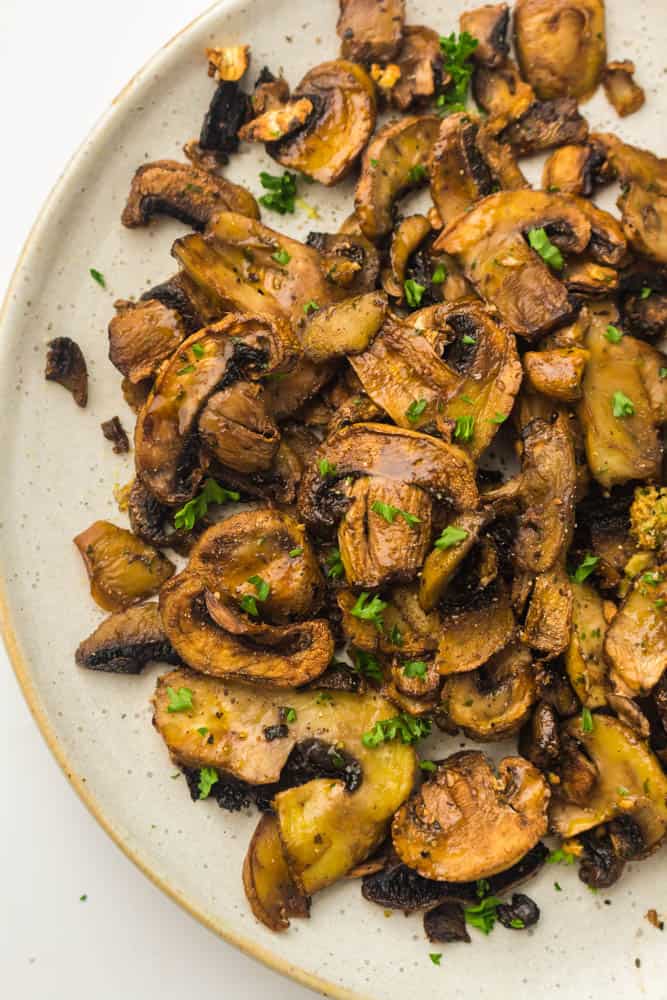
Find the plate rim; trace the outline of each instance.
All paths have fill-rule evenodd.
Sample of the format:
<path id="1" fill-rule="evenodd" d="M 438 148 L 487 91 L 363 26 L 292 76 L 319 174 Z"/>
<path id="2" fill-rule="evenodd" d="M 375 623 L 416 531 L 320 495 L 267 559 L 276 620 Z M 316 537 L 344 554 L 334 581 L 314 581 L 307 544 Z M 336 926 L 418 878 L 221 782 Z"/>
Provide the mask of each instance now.
<path id="1" fill-rule="evenodd" d="M 10 609 L 6 576 L 0 565 L 0 632 L 11 666 L 31 715 L 50 752 L 67 780 L 91 815 L 113 842 L 146 878 L 198 922 L 240 951 L 274 971 L 322 995 L 340 1000 L 372 1000 L 369 996 L 348 989 L 307 971 L 244 934 L 239 933 L 230 921 L 209 916 L 166 879 L 155 872 L 136 850 L 125 841 L 111 818 L 104 813 L 93 790 L 78 775 L 58 737 L 32 678 L 28 658 L 23 654 Z M 150 74 L 173 45 L 193 29 L 213 20 L 224 10 L 239 6 L 248 0 L 215 0 L 198 15 L 189 21 L 153 53 L 122 87 L 67 161 L 45 199 L 40 206 L 16 261 L 0 306 L 0 360 L 7 350 L 8 339 L 4 337 L 11 302 L 17 292 L 22 272 L 34 245 L 51 224 L 51 212 L 71 175 L 88 151 L 123 112 L 135 84 Z"/>

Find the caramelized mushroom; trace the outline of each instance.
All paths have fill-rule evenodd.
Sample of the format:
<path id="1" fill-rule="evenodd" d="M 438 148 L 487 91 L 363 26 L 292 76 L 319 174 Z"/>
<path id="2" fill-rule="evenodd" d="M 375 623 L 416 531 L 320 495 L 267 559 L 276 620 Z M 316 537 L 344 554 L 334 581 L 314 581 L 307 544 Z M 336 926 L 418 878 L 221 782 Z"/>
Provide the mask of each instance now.
<path id="1" fill-rule="evenodd" d="M 510 143 L 517 155 L 530 155 L 568 144 L 580 144 L 585 142 L 588 136 L 588 124 L 579 112 L 575 98 L 559 98 L 551 101 L 534 101 L 517 121 L 512 121 L 500 134 L 500 140 Z"/>
<path id="2" fill-rule="evenodd" d="M 109 325 L 109 358 L 112 364 L 134 384 L 155 376 L 162 363 L 175 352 L 187 335 L 185 325 L 179 313 L 156 299 L 137 303 L 122 301 L 115 303 L 117 313 Z"/>
<path id="3" fill-rule="evenodd" d="M 298 890 L 291 876 L 280 838 L 278 821 L 275 816 L 266 814 L 262 816 L 250 842 L 243 866 L 243 881 L 246 897 L 256 918 L 272 931 L 286 931 L 290 925 L 290 918 L 305 918 L 309 916 L 309 899 Z"/>
<path id="4" fill-rule="evenodd" d="M 424 215 L 412 215 L 400 221 L 395 228 L 391 237 L 390 258 L 390 267 L 383 272 L 382 278 L 383 286 L 388 295 L 402 302 L 405 296 L 405 283 L 407 276 L 407 269 L 411 257 L 432 232 L 430 223 Z"/>
<path id="5" fill-rule="evenodd" d="M 298 130 L 306 123 L 313 112 L 313 102 L 307 98 L 301 97 L 287 102 L 262 113 L 245 124 L 239 131 L 238 135 L 241 140 L 247 142 L 271 142 L 282 139 Z"/>
<path id="6" fill-rule="evenodd" d="M 501 132 L 511 122 L 520 119 L 536 101 L 533 89 L 521 78 L 517 65 L 509 59 L 496 66 L 480 65 L 474 73 L 472 87 L 475 101 L 489 117 L 494 132 Z"/>
<path id="7" fill-rule="evenodd" d="M 667 566 L 661 565 L 639 575 L 609 627 L 604 640 L 604 652 L 612 670 L 612 679 L 620 683 L 621 691 L 635 696 L 649 694 L 667 668 L 667 586 Z"/>
<path id="8" fill-rule="evenodd" d="M 74 542 L 83 558 L 90 582 L 91 595 L 99 606 L 108 611 L 121 611 L 157 593 L 174 572 L 175 566 L 156 549 L 137 538 L 129 531 L 106 521 L 96 521 L 86 530 L 74 538 Z"/>
<path id="9" fill-rule="evenodd" d="M 478 543 L 481 530 L 488 524 L 489 516 L 485 510 L 461 513 L 450 526 L 459 529 L 463 536 L 458 544 L 444 548 L 434 547 L 423 563 L 419 592 L 419 602 L 425 612 L 431 612 L 441 600 L 449 584 L 474 546 Z"/>
<path id="10" fill-rule="evenodd" d="M 524 373 L 529 384 L 535 391 L 555 400 L 567 403 L 576 402 L 582 395 L 581 385 L 588 357 L 587 351 L 579 348 L 556 348 L 535 352 L 526 352 L 523 357 Z"/>
<path id="11" fill-rule="evenodd" d="M 590 584 L 573 582 L 571 586 L 573 601 L 572 633 L 566 656 L 566 668 L 570 681 L 582 704 L 591 709 L 603 707 L 607 704 L 608 670 L 603 653 L 607 623 L 604 615 L 602 598 Z"/>
<path id="12" fill-rule="evenodd" d="M 602 144 L 592 138 L 589 142 L 582 145 L 570 145 L 562 146 L 554 151 L 545 163 L 542 176 L 542 186 L 546 191 L 591 197 L 598 186 L 610 180 L 610 169 L 607 162 L 606 150 Z"/>
<path id="13" fill-rule="evenodd" d="M 78 344 L 68 337 L 59 337 L 49 341 L 44 379 L 57 382 L 70 392 L 78 406 L 83 408 L 87 405 L 88 391 L 88 376 L 86 363 L 82 352 Z"/>
<path id="14" fill-rule="evenodd" d="M 242 79 L 248 69 L 250 58 L 250 45 L 231 45 L 222 47 L 206 47 L 205 52 L 208 63 L 208 75 L 219 81 L 237 82 Z"/>
<path id="15" fill-rule="evenodd" d="M 405 0 L 344 0 L 340 0 L 340 13 L 337 25 L 337 32 L 341 40 L 341 54 L 343 58 L 362 63 L 381 62 L 388 62 L 396 56 L 401 46 L 405 15 Z"/>
<path id="16" fill-rule="evenodd" d="M 126 432 L 118 416 L 115 416 L 106 421 L 102 422 L 101 427 L 105 439 L 111 442 L 115 454 L 124 454 L 130 451 L 129 439 Z"/>
<path id="17" fill-rule="evenodd" d="M 634 63 L 628 60 L 607 63 L 602 75 L 602 81 L 606 96 L 618 114 L 622 117 L 628 116 L 639 110 L 645 103 L 645 94 L 643 88 L 635 82 L 634 75 L 636 68 Z"/>
<path id="18" fill-rule="evenodd" d="M 265 394 L 263 388 L 255 383 L 239 382 L 214 394 L 204 408 L 199 419 L 199 435 L 206 448 L 226 467 L 243 474 L 250 474 L 270 469 L 280 442 L 280 432 L 267 410 Z"/>
<path id="19" fill-rule="evenodd" d="M 392 105 L 404 112 L 416 105 L 427 103 L 434 96 L 443 76 L 443 64 L 439 33 L 423 26 L 405 26 L 403 34 L 402 45 L 395 61 L 400 75 L 389 91 L 389 98 Z"/>
<path id="20" fill-rule="evenodd" d="M 437 668 L 443 676 L 470 672 L 482 666 L 509 644 L 516 632 L 516 623 L 508 594 L 502 586 L 490 586 L 468 607 L 450 607 L 442 615 L 436 661 Z"/>
<path id="21" fill-rule="evenodd" d="M 126 205 L 122 215 L 123 226 L 131 228 L 147 225 L 154 215 L 168 215 L 199 230 L 203 230 L 214 214 L 219 211 L 234 211 L 255 219 L 259 219 L 259 209 L 253 196 L 244 188 L 225 179 L 195 167 L 170 160 L 163 160 L 141 165 L 135 173 Z"/>
<path id="22" fill-rule="evenodd" d="M 513 865 L 535 845 L 547 830 L 547 808 L 550 794 L 548 786 L 537 769 L 520 757 L 508 757 L 501 761 L 495 773 L 490 760 L 481 752 L 465 751 L 448 757 L 438 768 L 435 774 L 408 803 L 400 808 L 393 821 L 392 836 L 394 846 L 401 860 L 425 878 L 461 882 L 490 877 Z"/>
<path id="23" fill-rule="evenodd" d="M 604 0 L 580 0 L 576 4 L 571 0 L 516 0 L 514 23 L 516 48 L 522 73 L 534 89 L 539 98 L 546 100 L 566 96 L 584 100 L 593 94 L 599 82 L 606 58 Z"/>
<path id="24" fill-rule="evenodd" d="M 545 660 L 553 659 L 565 651 L 570 641 L 573 603 L 570 583 L 565 568 L 563 559 L 549 569 L 539 574 L 534 583 L 526 617 L 523 636 L 526 643 L 533 649 L 541 654 Z"/>
<path id="25" fill-rule="evenodd" d="M 461 33 L 466 32 L 476 39 L 478 43 L 473 53 L 473 58 L 475 62 L 481 65 L 495 68 L 503 65 L 509 53 L 507 34 L 509 23 L 509 7 L 505 2 L 496 4 L 487 4 L 461 14 L 459 20 Z"/>
<path id="26" fill-rule="evenodd" d="M 361 66 L 341 59 L 321 64 L 308 72 L 294 92 L 293 99 L 307 98 L 315 110 L 301 129 L 266 145 L 270 155 L 285 167 L 296 170 L 327 186 L 335 185 L 351 170 L 372 134 L 376 118 L 375 91 L 372 80 Z"/>
<path id="27" fill-rule="evenodd" d="M 612 178 L 618 178 L 625 186 L 635 182 L 644 188 L 651 189 L 661 194 L 667 194 L 667 159 L 658 157 L 654 153 L 626 143 L 611 133 L 596 133 L 591 136 L 592 141 L 598 143 L 605 151 L 608 169 Z"/>
<path id="28" fill-rule="evenodd" d="M 620 197 L 617 204 L 622 214 L 623 227 L 630 243 L 636 252 L 662 264 L 667 264 L 667 194 L 658 194 L 654 188 L 645 188 L 633 182 Z"/>
<path id="29" fill-rule="evenodd" d="M 215 162 L 225 164 L 228 160 L 228 155 L 237 151 L 239 144 L 237 133 L 245 121 L 249 108 L 249 102 L 246 95 L 241 89 L 237 81 L 220 81 L 217 87 L 203 121 L 199 136 L 198 150 L 213 155 Z"/>
<path id="30" fill-rule="evenodd" d="M 146 664 L 153 661 L 177 664 L 179 660 L 168 641 L 164 632 L 157 604 L 149 603 L 112 614 L 101 623 L 88 638 L 81 643 L 76 652 L 76 662 L 79 667 L 119 674 L 139 674 Z"/>
<path id="31" fill-rule="evenodd" d="M 319 310 L 314 314 L 304 332 L 302 343 L 305 356 L 315 364 L 320 364 L 340 356 L 358 354 L 365 350 L 382 326 L 387 313 L 387 299 L 382 293 L 369 292 Z"/>

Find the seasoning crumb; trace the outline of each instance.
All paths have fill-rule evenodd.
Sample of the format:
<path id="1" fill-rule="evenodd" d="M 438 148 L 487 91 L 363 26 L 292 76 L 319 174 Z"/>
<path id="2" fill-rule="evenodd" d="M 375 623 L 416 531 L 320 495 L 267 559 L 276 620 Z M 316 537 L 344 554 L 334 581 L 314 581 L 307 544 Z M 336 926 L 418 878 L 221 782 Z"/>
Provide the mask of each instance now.
<path id="1" fill-rule="evenodd" d="M 634 963 L 636 968 L 639 969 L 641 966 L 641 962 L 640 958 L 635 958 Z"/>
<path id="2" fill-rule="evenodd" d="M 102 422 L 101 427 L 104 437 L 112 443 L 114 454 L 126 454 L 130 449 L 129 438 L 118 416 L 115 416 L 106 421 Z"/>
<path id="3" fill-rule="evenodd" d="M 661 931 L 664 931 L 664 922 L 660 919 L 656 910 L 654 909 L 649 909 L 645 915 L 645 917 L 652 926 Z"/>

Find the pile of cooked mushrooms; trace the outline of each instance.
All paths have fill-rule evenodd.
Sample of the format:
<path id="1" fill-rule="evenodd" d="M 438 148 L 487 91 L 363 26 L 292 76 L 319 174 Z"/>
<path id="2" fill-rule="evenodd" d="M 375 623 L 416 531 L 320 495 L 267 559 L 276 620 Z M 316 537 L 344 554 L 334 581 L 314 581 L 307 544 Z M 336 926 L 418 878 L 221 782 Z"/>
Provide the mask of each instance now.
<path id="1" fill-rule="evenodd" d="M 407 23 L 404 0 L 340 0 L 340 57 L 312 68 L 295 88 L 265 67 L 250 87 L 248 46 L 210 48 L 205 58 L 216 88 L 199 137 L 185 144 L 186 161 L 143 163 L 134 176 L 121 222 L 138 228 L 165 214 L 193 228 L 172 246 L 178 272 L 134 301 L 119 301 L 109 328 L 109 354 L 135 416 L 135 479 L 117 495 L 132 530 L 99 520 L 76 537 L 95 602 L 110 614 L 75 653 L 79 667 L 129 674 L 156 660 L 174 668 L 157 680 L 153 722 L 196 800 L 212 798 L 228 811 L 256 806 L 262 813 L 242 870 L 245 890 L 255 917 L 276 932 L 309 915 L 312 896 L 342 878 L 361 878 L 364 898 L 386 908 L 421 912 L 431 941 L 469 941 L 467 927 L 525 929 L 540 917 L 534 901 L 512 890 L 550 861 L 578 862 L 580 878 L 592 888 L 612 886 L 628 861 L 649 856 L 667 835 L 667 487 L 662 485 L 667 404 L 667 360 L 654 345 L 667 333 L 667 161 L 608 134 L 593 134 L 578 107 L 601 83 L 620 115 L 636 111 L 644 99 L 627 60 L 607 63 L 604 0 L 516 0 L 510 46 L 508 4 L 489 4 L 462 14 L 458 36 Z M 354 209 L 338 232 L 312 232 L 304 244 L 264 223 L 298 210 L 301 180 L 329 186 L 355 175 Z M 260 200 L 224 175 L 240 143 L 263 143 L 282 171 L 262 174 Z M 432 761 L 416 747 L 436 728 L 480 744 L 517 736 L 518 752 L 495 763 L 470 745 Z M 86 404 L 86 364 L 78 345 L 61 337 L 50 346 L 47 373 Z M 541 190 L 530 186 L 521 169 L 521 157 L 548 150 Z M 429 187 L 432 204 L 425 214 L 401 214 L 402 195 Z M 590 199 L 615 180 L 621 184 L 618 219 Z M 120 451 L 129 444 L 116 417 L 103 431 Z M 552 852 L 541 841 L 549 833 L 562 839 Z M 165 550 L 184 558 L 180 572 Z"/>

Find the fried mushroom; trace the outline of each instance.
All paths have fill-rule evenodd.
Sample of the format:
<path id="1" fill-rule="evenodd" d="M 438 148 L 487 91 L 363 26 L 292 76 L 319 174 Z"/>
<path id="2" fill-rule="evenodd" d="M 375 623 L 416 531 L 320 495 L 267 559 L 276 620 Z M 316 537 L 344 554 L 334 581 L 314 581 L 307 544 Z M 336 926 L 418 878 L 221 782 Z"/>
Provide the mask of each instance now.
<path id="1" fill-rule="evenodd" d="M 621 195 L 617 203 L 622 215 L 623 228 L 632 247 L 636 252 L 662 264 L 667 264 L 667 194 L 662 194 L 651 188 L 645 188 L 636 183 L 632 183 Z"/>
<path id="2" fill-rule="evenodd" d="M 261 818 L 250 842 L 243 866 L 243 882 L 247 900 L 255 917 L 272 931 L 286 931 L 290 925 L 290 918 L 305 918 L 309 916 L 310 901 L 297 888 L 291 876 L 280 837 L 278 821 L 274 815 L 265 814 Z"/>
<path id="3" fill-rule="evenodd" d="M 509 6 L 505 3 L 488 4 L 462 13 L 459 19 L 461 33 L 466 32 L 476 39 L 478 43 L 473 53 L 473 60 L 480 65 L 495 68 L 503 65 L 509 53 L 509 45 L 507 39 L 507 35 L 509 23 Z"/>
<path id="4" fill-rule="evenodd" d="M 265 471 L 271 467 L 279 447 L 280 439 L 279 429 L 268 411 L 264 388 L 256 383 L 239 382 L 212 395 L 201 413 L 198 424 L 200 439 L 207 449 L 224 466 L 245 475 Z"/>
<path id="5" fill-rule="evenodd" d="M 590 198 L 598 187 L 611 179 L 606 151 L 603 145 L 591 137 L 590 141 L 581 145 L 565 145 L 555 150 L 548 158 L 543 168 L 542 181 L 543 189 L 550 192 L 578 195 Z"/>
<path id="6" fill-rule="evenodd" d="M 405 0 L 340 0 L 340 12 L 336 30 L 341 40 L 341 54 L 343 58 L 362 63 L 387 63 L 397 55 L 402 43 L 405 14 Z"/>
<path id="7" fill-rule="evenodd" d="M 88 669 L 119 674 L 139 674 L 148 662 L 160 662 L 178 664 L 179 660 L 164 633 L 157 603 L 148 603 L 112 614 L 101 623 L 88 638 L 79 645 L 75 658 L 77 665 Z"/>
<path id="8" fill-rule="evenodd" d="M 86 362 L 79 345 L 69 337 L 57 337 L 49 342 L 46 361 L 45 376 L 46 380 L 58 382 L 71 393 L 74 400 L 78 406 L 85 408 L 88 396 L 88 376 Z"/>
<path id="9" fill-rule="evenodd" d="M 667 566 L 660 565 L 639 575 L 607 630 L 604 640 L 604 654 L 611 667 L 611 677 L 620 687 L 621 693 L 626 692 L 633 697 L 650 693 L 667 668 Z"/>
<path id="10" fill-rule="evenodd" d="M 640 110 L 646 99 L 644 89 L 634 81 L 635 64 L 629 60 L 611 62 L 606 65 L 602 74 L 602 82 L 607 99 L 621 117 L 626 117 Z"/>
<path id="11" fill-rule="evenodd" d="M 423 105 L 433 98 L 443 79 L 443 62 L 439 34 L 428 27 L 412 25 L 404 28 L 401 47 L 395 62 L 399 75 L 388 93 L 391 105 L 403 112 L 416 105 Z"/>

